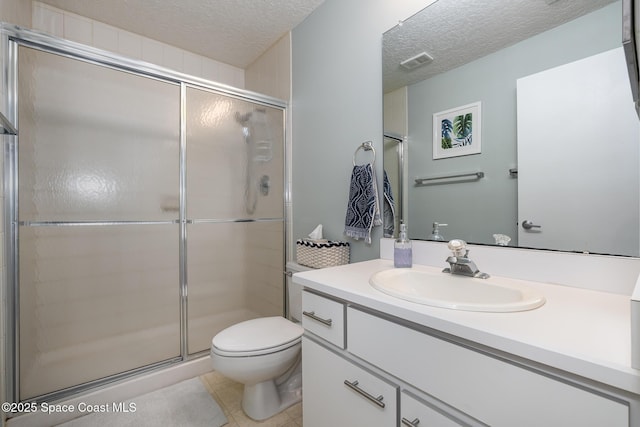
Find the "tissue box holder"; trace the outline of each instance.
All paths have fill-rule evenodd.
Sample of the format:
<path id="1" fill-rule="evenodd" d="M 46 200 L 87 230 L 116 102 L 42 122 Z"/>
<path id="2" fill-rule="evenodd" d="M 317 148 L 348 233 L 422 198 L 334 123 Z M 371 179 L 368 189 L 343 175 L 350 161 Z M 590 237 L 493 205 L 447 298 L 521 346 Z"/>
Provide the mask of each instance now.
<path id="1" fill-rule="evenodd" d="M 318 242 L 308 240 L 300 239 L 296 241 L 296 259 L 298 264 L 314 268 L 321 268 L 348 264 L 350 259 L 350 246 L 348 242 L 332 241 Z"/>

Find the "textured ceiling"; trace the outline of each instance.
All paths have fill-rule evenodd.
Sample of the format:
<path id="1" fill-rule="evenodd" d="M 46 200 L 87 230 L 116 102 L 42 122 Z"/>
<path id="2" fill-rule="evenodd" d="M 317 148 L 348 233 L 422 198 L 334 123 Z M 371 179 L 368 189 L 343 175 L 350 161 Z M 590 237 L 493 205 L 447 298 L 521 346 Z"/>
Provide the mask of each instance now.
<path id="1" fill-rule="evenodd" d="M 44 3 L 144 36 L 244 69 L 255 60 L 285 34 L 302 21 L 325 0 L 39 0 Z"/>
<path id="2" fill-rule="evenodd" d="M 412 83 L 423 80 L 494 52 L 569 21 L 611 3 L 616 0 L 561 0 L 553 2 L 549 0 L 438 0 L 409 19 L 385 33 L 383 39 L 383 69 L 384 91 L 387 92 Z M 425 51 L 435 59 L 430 64 L 408 72 L 399 67 L 400 62 Z"/>

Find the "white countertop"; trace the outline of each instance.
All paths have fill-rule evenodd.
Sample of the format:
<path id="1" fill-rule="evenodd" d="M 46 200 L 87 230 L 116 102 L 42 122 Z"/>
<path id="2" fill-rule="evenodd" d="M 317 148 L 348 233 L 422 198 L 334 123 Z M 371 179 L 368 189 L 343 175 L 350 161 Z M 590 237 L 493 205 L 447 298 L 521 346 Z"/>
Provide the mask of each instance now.
<path id="1" fill-rule="evenodd" d="M 557 285 L 526 281 L 520 281 L 542 293 L 547 301 L 542 307 L 529 311 L 506 313 L 469 312 L 429 306 L 402 300 L 385 294 L 373 288 L 368 282 L 370 275 L 378 271 L 393 268 L 393 260 L 378 259 L 363 262 L 295 274 L 293 278 L 295 283 L 351 302 L 518 356 L 597 381 L 636 394 L 640 394 L 640 371 L 631 367 L 630 300 L 629 296 Z M 441 268 L 413 264 L 413 268 L 439 273 Z M 492 276 L 499 280 L 505 279 Z"/>

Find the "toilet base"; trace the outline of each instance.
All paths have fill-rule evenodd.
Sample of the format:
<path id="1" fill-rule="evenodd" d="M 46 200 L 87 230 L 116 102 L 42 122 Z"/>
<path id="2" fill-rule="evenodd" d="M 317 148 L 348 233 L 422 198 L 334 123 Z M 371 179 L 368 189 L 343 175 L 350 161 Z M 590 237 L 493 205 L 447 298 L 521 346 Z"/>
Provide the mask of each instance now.
<path id="1" fill-rule="evenodd" d="M 293 405 L 302 400 L 301 373 L 296 373 L 290 377 L 288 381 L 276 387 L 275 380 L 269 380 L 253 385 L 245 385 L 243 394 L 242 407 L 246 415 L 257 421 L 265 420 Z"/>

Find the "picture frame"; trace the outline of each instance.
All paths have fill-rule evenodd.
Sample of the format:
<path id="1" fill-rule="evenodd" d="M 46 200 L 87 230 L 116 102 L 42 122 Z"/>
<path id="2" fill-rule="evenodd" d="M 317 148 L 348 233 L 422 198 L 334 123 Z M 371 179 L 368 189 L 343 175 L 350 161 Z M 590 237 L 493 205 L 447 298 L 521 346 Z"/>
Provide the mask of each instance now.
<path id="1" fill-rule="evenodd" d="M 447 158 L 477 154 L 481 153 L 481 101 L 469 104 L 433 114 L 433 160 L 438 159 Z"/>

